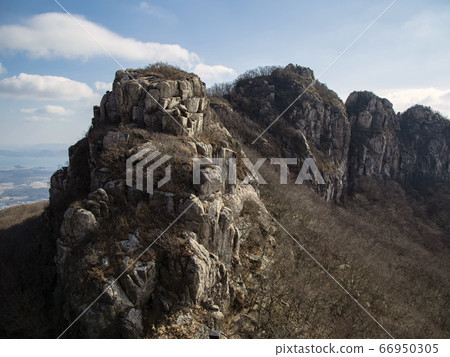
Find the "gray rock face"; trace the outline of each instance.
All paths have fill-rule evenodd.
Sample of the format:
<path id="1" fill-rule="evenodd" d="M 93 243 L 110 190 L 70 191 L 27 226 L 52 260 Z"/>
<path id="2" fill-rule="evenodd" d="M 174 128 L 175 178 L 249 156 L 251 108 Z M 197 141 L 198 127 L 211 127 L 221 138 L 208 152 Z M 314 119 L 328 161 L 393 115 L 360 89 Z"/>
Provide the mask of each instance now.
<path id="1" fill-rule="evenodd" d="M 143 334 L 144 329 L 143 326 L 143 315 L 142 310 L 133 308 L 131 308 L 128 313 L 126 317 L 122 320 L 122 324 L 124 332 L 124 337 L 128 338 L 132 338 L 141 337 Z"/>
<path id="2" fill-rule="evenodd" d="M 276 157 L 293 157 L 299 159 L 299 166 L 290 170 L 298 174 L 303 161 L 306 157 L 313 156 L 318 164 L 326 183 L 326 187 L 316 187 L 327 200 L 339 200 L 346 184 L 347 160 L 350 141 L 350 125 L 344 105 L 337 95 L 322 84 L 317 82 L 312 86 L 314 78 L 313 72 L 308 68 L 293 65 L 289 65 L 284 68 L 276 69 L 269 75 L 238 81 L 235 88 L 227 98 L 236 112 L 254 122 L 258 125 L 249 141 L 248 145 L 278 117 L 277 121 L 256 143 L 260 151 Z"/>
<path id="3" fill-rule="evenodd" d="M 103 146 L 105 149 L 109 149 L 119 146 L 117 145 L 122 145 L 126 143 L 128 139 L 127 135 L 112 131 L 109 131 L 103 139 Z"/>
<path id="4" fill-rule="evenodd" d="M 222 184 L 222 171 L 221 167 L 214 165 L 209 165 L 211 166 L 200 168 L 200 184 L 194 186 L 201 196 L 207 197 L 221 190 Z"/>
<path id="5" fill-rule="evenodd" d="M 133 304 L 135 306 L 140 308 L 145 306 L 145 305 L 149 300 L 155 288 L 157 275 L 155 262 L 151 261 L 144 263 L 138 260 L 133 266 L 129 273 L 126 274 L 121 278 L 120 283 L 124 290 L 127 296 Z M 125 270 L 130 264 L 130 258 L 125 256 L 123 267 Z"/>
<path id="6" fill-rule="evenodd" d="M 402 182 L 411 183 L 418 181 L 433 182 L 450 182 L 450 121 L 429 108 L 417 105 L 409 109 L 400 115 L 400 125 L 401 129 L 398 136 L 402 151 L 399 178 Z"/>
<path id="7" fill-rule="evenodd" d="M 197 304 L 206 301 L 211 298 L 216 302 L 222 306 L 229 302 L 228 272 L 224 265 L 217 256 L 212 254 L 202 245 L 195 240 L 195 236 L 187 237 L 186 246 L 192 251 L 193 255 L 188 261 L 186 267 L 186 273 L 187 283 L 192 301 Z"/>
<path id="8" fill-rule="evenodd" d="M 242 77 L 228 94 L 215 103 L 214 108 L 231 128 L 237 122 L 245 122 L 248 127 L 236 127 L 235 134 L 243 137 L 244 142 L 250 145 L 264 129 L 271 127 L 254 145 L 262 155 L 275 157 L 297 157 L 300 163 L 305 157 L 313 156 L 326 183 L 325 187 L 317 185 L 316 190 L 328 200 L 339 200 L 358 178 L 366 176 L 381 180 L 396 180 L 407 186 L 419 181 L 449 182 L 448 173 L 449 121 L 429 109 L 419 106 L 414 107 L 401 114 L 396 114 L 388 100 L 380 98 L 370 92 L 353 92 L 344 105 L 337 95 L 322 84 L 315 81 L 311 69 L 288 64 L 285 68 L 278 68 L 258 76 Z M 291 166 L 290 170 L 297 174 L 299 169 Z M 277 117 L 276 123 L 270 126 Z"/>
<path id="9" fill-rule="evenodd" d="M 61 227 L 61 241 L 68 244 L 73 243 L 77 243 L 85 238 L 88 233 L 93 232 L 97 228 L 98 224 L 95 217 L 93 213 L 84 209 L 77 209 L 72 207 L 68 209 L 64 215 L 64 220 Z"/>
<path id="10" fill-rule="evenodd" d="M 192 156 L 212 159 L 213 157 L 236 158 L 240 148 L 227 131 L 212 115 L 204 85 L 197 76 L 188 74 L 178 79 L 164 79 L 155 75 L 138 71 L 117 71 L 112 91 L 104 95 L 100 106 L 94 109 L 93 128 L 84 139 L 72 147 L 69 167 L 58 171 L 52 178 L 50 213 L 57 250 L 55 261 L 58 281 L 55 293 L 63 325 L 73 321 L 107 286 L 116 281 L 79 321 L 73 337 L 142 337 L 148 334 L 143 322 L 150 321 L 162 311 L 168 315 L 187 307 L 205 308 L 205 314 L 211 316 L 213 326 L 220 327 L 233 298 L 243 299 L 245 294 L 238 295 L 235 281 L 241 281 L 238 271 L 240 238 L 239 227 L 243 223 L 242 210 L 246 199 L 260 200 L 254 187 L 226 183 L 228 166 L 205 165 L 201 167 L 200 184 L 193 187 L 190 177 L 189 185 L 180 189 L 177 184 L 180 174 L 175 170 L 191 164 Z M 169 153 L 173 158 L 172 181 L 151 195 L 125 183 L 125 160 L 143 148 L 155 151 L 173 150 Z M 206 128 L 221 139 L 214 141 L 197 136 Z M 189 206 L 190 207 L 173 228 L 169 225 Z M 217 305 L 220 310 L 209 313 L 206 306 Z M 63 206 L 64 217 L 59 217 L 57 211 Z M 164 237 L 160 237 L 161 231 L 170 226 Z M 170 237 L 169 243 L 160 241 Z"/>
<path id="11" fill-rule="evenodd" d="M 160 301 L 165 311 L 169 312 L 173 310 L 173 306 L 188 306 L 203 305 L 211 303 L 216 304 L 225 310 L 227 310 L 230 304 L 230 294 L 229 289 L 232 278 L 229 271 L 219 258 L 198 241 L 198 237 L 194 232 L 186 231 L 180 238 L 182 240 L 181 253 L 175 258 L 164 262 L 160 270 L 160 276 L 158 290 L 155 299 Z"/>
<path id="12" fill-rule="evenodd" d="M 395 114 L 389 101 L 378 97 L 371 92 L 353 92 L 346 101 L 347 112 L 352 124 L 352 137 L 349 155 L 349 179 L 351 183 L 359 178 L 365 176 L 381 179 L 394 179 L 405 185 L 420 185 L 424 182 L 450 182 L 449 168 L 450 162 L 450 122 L 430 109 L 422 106 L 415 106 L 400 114 Z"/>
<path id="13" fill-rule="evenodd" d="M 347 111 L 352 127 L 351 143 L 349 155 L 349 175 L 352 180 L 364 176 L 368 176 L 383 179 L 397 178 L 400 154 L 397 137 L 397 131 L 399 128 L 399 122 L 390 102 L 385 99 L 382 99 L 369 92 L 353 92 L 349 97 L 346 102 Z"/>
<path id="14" fill-rule="evenodd" d="M 113 85 L 113 91 L 105 94 L 98 109 L 94 111 L 94 128 L 107 124 L 128 124 L 133 123 L 141 127 L 176 135 L 193 135 L 202 132 L 205 118 L 209 105 L 205 93 L 205 85 L 196 75 L 188 75 L 184 78 L 177 80 L 168 80 L 160 78 L 150 73 L 146 74 L 144 70 L 127 70 L 127 73 L 121 69 L 116 75 Z M 114 134 L 108 134 L 103 141 L 107 148 L 121 142 L 125 139 Z"/>

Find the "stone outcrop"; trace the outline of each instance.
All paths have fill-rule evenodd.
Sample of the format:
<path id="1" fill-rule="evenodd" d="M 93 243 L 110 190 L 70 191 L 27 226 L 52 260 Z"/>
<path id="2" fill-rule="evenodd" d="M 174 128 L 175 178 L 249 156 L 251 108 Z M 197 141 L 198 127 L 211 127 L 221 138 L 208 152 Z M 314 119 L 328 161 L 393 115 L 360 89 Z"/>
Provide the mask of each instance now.
<path id="1" fill-rule="evenodd" d="M 405 183 L 410 184 L 418 181 L 450 183 L 450 121 L 431 109 L 419 105 L 415 105 L 399 115 L 401 129 L 398 136 L 402 152 L 401 157 L 399 180 Z"/>
<path id="2" fill-rule="evenodd" d="M 249 78 L 243 78 L 237 81 L 235 87 L 227 97 L 232 108 L 241 115 L 247 117 L 256 124 L 255 131 L 247 144 L 257 147 L 260 151 L 276 157 L 291 157 L 299 159 L 299 166 L 292 169 L 294 173 L 298 173 L 305 158 L 314 157 L 324 177 L 326 184 L 325 188 L 315 186 L 327 200 L 339 200 L 343 194 L 346 183 L 347 161 L 350 139 L 350 125 L 346 112 L 344 104 L 334 92 L 330 90 L 322 83 L 315 81 L 313 71 L 307 68 L 290 64 L 284 68 L 277 68 L 267 75 Z M 252 141 L 276 120 L 275 124 L 253 145 Z M 281 153 L 279 143 L 283 143 Z"/>
<path id="3" fill-rule="evenodd" d="M 205 87 L 198 76 L 192 75 L 176 80 L 159 78 L 156 73 L 147 73 L 143 70 L 121 70 L 116 73 L 112 91 L 105 94 L 99 107 L 95 107 L 93 125 L 97 127 L 108 124 L 128 124 L 132 123 L 156 131 L 169 133 L 177 135 L 193 135 L 201 132 L 203 128 L 204 117 L 209 107 L 209 102 L 205 94 Z M 109 136 L 104 139 L 113 144 L 122 138 Z"/>
<path id="4" fill-rule="evenodd" d="M 398 144 L 397 133 L 400 128 L 399 120 L 392 107 L 392 104 L 386 99 L 382 99 L 369 92 L 352 92 L 346 102 L 347 113 L 352 126 L 351 137 L 351 145 L 349 155 L 349 177 L 353 180 L 363 176 L 368 176 L 383 179 L 395 179 L 398 174 L 400 150 Z"/>
<path id="5" fill-rule="evenodd" d="M 252 200 L 263 206 L 254 187 L 250 185 L 230 185 L 227 180 L 227 166 L 218 166 L 212 163 L 212 157 L 234 158 L 243 154 L 239 145 L 216 119 L 205 93 L 205 86 L 196 75 L 179 72 L 175 79 L 165 78 L 157 73 L 141 70 L 117 71 L 112 91 L 105 94 L 99 107 L 94 108 L 93 126 L 85 138 L 70 148 L 69 167 L 56 171 L 51 180 L 49 215 L 57 252 L 55 259 L 58 280 L 55 295 L 60 311 L 60 322 L 62 327 L 73 321 L 99 295 L 104 292 L 100 299 L 83 315 L 68 335 L 75 337 L 147 337 L 151 331 L 146 321 L 157 323 L 159 319 L 186 307 L 203 308 L 208 318 L 198 328 L 219 326 L 235 297 L 246 299 L 239 273 L 240 226 L 247 224 L 241 213 L 246 201 Z M 150 195 L 125 182 L 125 160 L 143 148 L 172 155 L 172 181 Z M 193 185 L 189 170 L 193 157 L 209 158 L 211 163 L 201 167 L 200 185 Z M 166 232 L 162 233 L 178 216 L 180 221 Z M 202 139 L 201 134 L 211 140 Z"/>
<path id="6" fill-rule="evenodd" d="M 339 200 L 347 193 L 352 191 L 356 182 L 362 177 L 369 177 L 379 180 L 395 180 L 406 186 L 419 184 L 419 181 L 448 182 L 449 152 L 449 121 L 428 107 L 416 106 L 403 113 L 395 113 L 390 102 L 368 91 L 351 93 L 344 105 L 337 95 L 315 79 L 311 69 L 291 64 L 285 67 L 270 67 L 247 73 L 238 78 L 221 98 L 211 97 L 213 106 L 226 126 L 247 145 L 266 157 L 289 157 L 298 158 L 299 166 L 306 157 L 314 157 L 327 185 L 310 185 L 327 200 Z M 293 174 L 298 174 L 300 167 L 288 167 Z"/>
<path id="7" fill-rule="evenodd" d="M 352 92 L 346 102 L 347 111 L 352 125 L 351 145 L 349 155 L 349 181 L 354 182 L 361 177 L 366 176 L 384 180 L 395 180 L 406 186 L 416 186 L 425 183 L 450 183 L 449 169 L 450 165 L 450 122 L 432 109 L 417 105 L 402 113 L 397 114 L 393 111 L 391 103 L 386 99 L 380 98 L 370 92 Z"/>
<path id="8" fill-rule="evenodd" d="M 208 98 L 199 76 L 172 69 L 170 75 L 153 69 L 117 71 L 112 90 L 105 94 L 99 106 L 94 107 L 93 124 L 85 138 L 69 148 L 69 166 L 57 171 L 51 178 L 50 205 L 47 211 L 56 252 L 55 261 L 57 276 L 55 300 L 62 329 L 83 314 L 66 337 L 207 337 L 209 330 L 221 328 L 231 307 L 243 306 L 248 292 L 241 276 L 242 261 L 262 269 L 269 265 L 266 251 L 276 246 L 271 220 L 259 198 L 257 183 L 242 184 L 246 173 L 243 167 L 238 168 L 238 183 L 230 182 L 230 164 L 215 165 L 214 158 L 233 159 L 245 157 L 241 145 L 219 121 L 234 129 L 236 136 L 248 145 L 278 117 L 278 121 L 253 146 L 260 155 L 299 159 L 299 166 L 290 168 L 297 175 L 305 158 L 314 157 L 325 180 L 326 186 L 310 184 L 324 199 L 339 201 L 359 178 L 368 176 L 378 180 L 395 180 L 405 185 L 416 184 L 419 180 L 450 183 L 450 126 L 448 121 L 430 109 L 416 106 L 401 114 L 395 113 L 390 102 L 369 92 L 353 92 L 344 104 L 335 93 L 317 81 L 309 68 L 290 65 L 257 76 L 241 77 L 225 98 Z M 152 196 L 139 187 L 136 179 L 128 185 L 126 160 L 143 150 L 170 156 L 172 179 L 160 188 L 155 184 Z M 243 252 L 250 227 L 258 232 L 265 248 Z M 203 158 L 205 163 L 200 170 L 200 183 L 192 183 L 192 158 Z M 152 172 L 157 182 L 167 174 L 161 166 Z"/>

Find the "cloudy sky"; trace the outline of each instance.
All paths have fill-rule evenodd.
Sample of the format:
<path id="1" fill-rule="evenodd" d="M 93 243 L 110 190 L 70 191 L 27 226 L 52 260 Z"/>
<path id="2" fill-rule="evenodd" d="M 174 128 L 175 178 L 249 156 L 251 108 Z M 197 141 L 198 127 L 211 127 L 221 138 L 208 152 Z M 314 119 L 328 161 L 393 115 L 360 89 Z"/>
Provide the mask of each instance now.
<path id="1" fill-rule="evenodd" d="M 55 0 L 39 1 L 14 0 L 0 2 L 0 144 L 73 143 L 88 129 L 92 115 L 92 106 L 99 103 L 102 94 L 109 89 L 116 69 L 141 67 L 156 61 L 165 61 L 199 74 L 207 84 L 231 80 L 244 71 L 258 66 L 296 64 L 312 68 L 318 76 L 394 0 L 317 0 L 279 0 L 166 1 L 57 0 L 72 16 L 68 16 Z M 340 95 L 344 101 L 352 90 L 370 90 L 391 100 L 396 111 L 403 111 L 416 102 L 428 105 L 450 117 L 450 2 L 446 0 L 399 0 L 319 79 Z"/>

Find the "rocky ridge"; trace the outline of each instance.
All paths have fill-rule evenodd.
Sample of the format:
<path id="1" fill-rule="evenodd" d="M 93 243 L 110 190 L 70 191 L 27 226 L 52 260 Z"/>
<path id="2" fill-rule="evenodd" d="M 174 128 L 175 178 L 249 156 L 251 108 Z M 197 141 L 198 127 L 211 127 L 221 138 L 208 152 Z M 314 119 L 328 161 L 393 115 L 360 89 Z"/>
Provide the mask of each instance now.
<path id="1" fill-rule="evenodd" d="M 423 181 L 448 183 L 450 166 L 449 135 L 449 121 L 431 109 L 421 106 L 415 106 L 402 113 L 395 113 L 390 102 L 370 92 L 352 92 L 344 104 L 338 96 L 323 84 L 315 80 L 311 69 L 291 64 L 285 67 L 269 67 L 260 69 L 258 73 L 250 72 L 239 77 L 232 86 L 227 88 L 220 98 L 210 98 L 222 121 L 243 144 L 267 156 L 296 157 L 301 162 L 307 157 L 314 157 L 326 182 L 325 187 L 313 186 L 326 200 L 340 201 L 346 194 L 352 192 L 359 177 L 369 177 L 379 180 L 396 180 L 406 187 Z M 299 167 L 289 167 L 294 173 L 298 173 Z M 266 128 L 270 128 L 258 140 L 257 138 Z M 244 123 L 239 127 L 236 122 Z"/>
<path id="2" fill-rule="evenodd" d="M 428 183 L 450 183 L 450 122 L 429 108 L 417 105 L 402 113 L 395 114 L 391 103 L 387 99 L 383 99 L 369 92 L 352 92 L 346 102 L 347 111 L 352 127 L 352 132 L 349 159 L 349 179 L 353 184 L 361 177 L 366 176 L 384 180 L 394 180 L 399 182 L 404 186 L 419 186 Z"/>
<path id="3" fill-rule="evenodd" d="M 234 88 L 225 98 L 237 115 L 244 117 L 257 124 L 258 129 L 249 138 L 246 144 L 252 147 L 256 147 L 258 151 L 274 157 L 290 157 L 299 159 L 299 166 L 290 169 L 297 174 L 305 157 L 314 157 L 318 164 L 326 183 L 325 187 L 316 186 L 317 190 L 328 200 L 339 200 L 342 196 L 346 186 L 347 159 L 350 141 L 350 125 L 344 105 L 337 95 L 319 82 L 315 82 L 313 71 L 308 68 L 297 66 L 291 64 L 283 68 L 277 68 L 273 70 L 269 74 L 237 80 Z M 262 133 L 277 117 L 277 122 L 254 144 L 252 143 L 258 134 Z M 223 103 L 214 107 L 226 118 L 223 108 Z M 280 117 L 289 105 L 289 110 Z"/>
<path id="4" fill-rule="evenodd" d="M 240 142 L 247 146 L 301 93 L 306 91 L 255 145 L 257 152 L 268 157 L 276 157 L 315 158 L 327 185 L 310 184 L 326 200 L 340 201 L 355 188 L 360 178 L 368 177 L 378 180 L 396 180 L 406 187 L 425 181 L 450 183 L 449 121 L 428 108 L 416 106 L 399 115 L 395 113 L 390 102 L 369 92 L 353 92 L 344 104 L 336 94 L 314 79 L 314 73 L 308 68 L 290 65 L 256 76 L 241 78 L 225 97 L 207 97 L 204 85 L 198 76 L 175 70 L 170 73 L 154 69 L 117 71 L 112 91 L 105 94 L 99 106 L 94 107 L 93 125 L 85 137 L 69 149 L 69 166 L 57 171 L 51 179 L 49 219 L 57 252 L 55 259 L 57 273 L 56 304 L 59 309 L 61 331 L 76 318 L 100 293 L 105 292 L 68 333 L 68 337 L 206 337 L 211 329 L 220 329 L 230 309 L 243 304 L 248 293 L 242 278 L 242 260 L 262 266 L 274 244 L 274 228 L 260 199 L 257 185 L 230 184 L 227 178 L 227 167 L 215 165 L 212 158 L 240 158 L 245 156 Z M 170 155 L 173 175 L 171 181 L 150 195 L 126 184 L 125 160 L 144 148 Z M 248 226 L 257 226 L 261 234 L 261 247 L 256 248 L 258 254 L 240 249 L 248 237 Z M 201 184 L 192 185 L 192 157 L 211 159 L 201 170 Z M 168 232 L 162 231 L 186 209 L 186 212 Z M 246 173 L 238 164 L 238 177 L 242 180 Z M 161 178 L 165 172 L 156 171 L 155 176 Z M 258 215 L 246 215 L 249 208 Z M 293 167 L 292 172 L 297 173 L 300 167 Z"/>
<path id="5" fill-rule="evenodd" d="M 205 94 L 205 86 L 196 75 L 176 71 L 171 78 L 166 78 L 156 70 L 117 71 L 112 91 L 105 94 L 99 107 L 94 107 L 93 125 L 86 137 L 69 149 L 70 157 L 69 167 L 56 171 L 51 180 L 49 215 L 57 251 L 55 259 L 57 274 L 57 289 L 55 294 L 60 311 L 62 327 L 74 320 L 99 293 L 105 291 L 100 300 L 82 316 L 76 326 L 68 332 L 68 336 L 87 337 L 143 337 L 159 333 L 155 328 L 163 318 L 176 314 L 190 332 L 194 328 L 197 337 L 206 337 L 210 329 L 220 329 L 224 314 L 232 304 L 245 298 L 245 288 L 239 274 L 240 258 L 239 249 L 242 236 L 240 228 L 247 223 L 241 213 L 247 201 L 253 201 L 264 208 L 253 185 L 227 184 L 225 168 L 211 163 L 201 168 L 201 183 L 193 187 L 189 173 L 192 157 L 212 158 L 216 157 L 235 158 L 243 155 L 238 144 L 217 120 Z M 125 160 L 143 148 L 173 155 L 174 183 L 150 195 L 125 184 Z M 161 230 L 186 210 L 186 212 L 168 233 Z M 201 317 L 200 322 L 191 315 L 195 313 Z"/>

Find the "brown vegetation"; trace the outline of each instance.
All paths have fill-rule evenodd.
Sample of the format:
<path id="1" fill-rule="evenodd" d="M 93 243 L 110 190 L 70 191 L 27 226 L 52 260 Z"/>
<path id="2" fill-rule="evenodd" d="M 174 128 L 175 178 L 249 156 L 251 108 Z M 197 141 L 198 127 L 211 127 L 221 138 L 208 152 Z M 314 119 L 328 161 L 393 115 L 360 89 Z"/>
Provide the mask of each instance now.
<path id="1" fill-rule="evenodd" d="M 48 201 L 43 201 L 34 203 L 19 205 L 7 208 L 0 211 L 0 230 L 5 230 L 13 226 L 21 224 L 28 219 L 35 218 L 41 215 L 48 204 Z"/>
<path id="2" fill-rule="evenodd" d="M 184 71 L 177 66 L 171 65 L 165 62 L 155 62 L 157 63 L 150 64 L 143 69 L 138 70 L 136 71 L 146 76 L 155 76 L 159 77 L 163 79 L 176 80 L 185 78 L 193 74 L 190 74 Z"/>
<path id="3" fill-rule="evenodd" d="M 271 238 L 256 226 L 252 227 L 241 250 L 244 268 L 244 278 L 250 297 L 238 313 L 241 318 L 230 318 L 228 328 L 240 337 L 280 338 L 389 338 L 387 334 L 308 256 L 298 243 L 303 246 L 375 318 L 396 338 L 448 338 L 450 318 L 447 304 L 450 296 L 448 249 L 448 236 L 444 230 L 427 217 L 422 205 L 407 195 L 399 185 L 392 183 L 383 185 L 368 178 L 359 183 L 358 193 L 340 206 L 324 202 L 307 187 L 297 185 L 274 185 L 260 186 L 263 201 L 271 213 L 297 242 L 280 229 L 275 233 L 276 243 L 273 253 L 257 263 L 246 261 L 245 256 L 251 253 L 257 256 L 270 245 Z M 263 177 L 272 177 L 272 183 L 277 181 L 276 173 L 266 166 Z M 258 215 L 258 210 L 248 209 L 249 214 Z"/>

